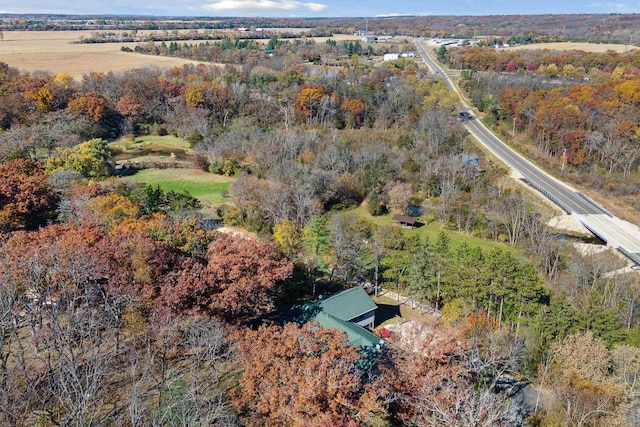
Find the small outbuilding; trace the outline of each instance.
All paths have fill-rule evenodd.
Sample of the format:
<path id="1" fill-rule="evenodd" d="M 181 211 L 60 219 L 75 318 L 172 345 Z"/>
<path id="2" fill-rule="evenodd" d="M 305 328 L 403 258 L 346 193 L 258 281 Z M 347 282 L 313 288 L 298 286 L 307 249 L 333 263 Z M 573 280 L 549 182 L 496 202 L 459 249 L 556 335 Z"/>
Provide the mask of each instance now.
<path id="1" fill-rule="evenodd" d="M 395 214 L 391 219 L 401 225 L 406 226 L 413 227 L 415 226 L 417 222 L 416 218 L 405 215 L 397 214 Z"/>

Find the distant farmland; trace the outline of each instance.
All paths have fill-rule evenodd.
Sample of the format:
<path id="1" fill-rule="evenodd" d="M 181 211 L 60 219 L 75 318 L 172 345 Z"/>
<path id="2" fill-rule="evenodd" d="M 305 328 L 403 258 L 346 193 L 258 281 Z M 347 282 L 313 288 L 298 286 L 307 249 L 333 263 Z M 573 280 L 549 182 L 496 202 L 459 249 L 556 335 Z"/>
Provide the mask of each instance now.
<path id="1" fill-rule="evenodd" d="M 81 80 L 83 75 L 92 72 L 122 72 L 130 69 L 156 66 L 164 68 L 178 66 L 188 63 L 197 64 L 201 62 L 180 58 L 139 54 L 132 52 L 122 52 L 121 47 L 127 47 L 131 49 L 142 42 L 116 43 L 96 43 L 70 44 L 80 40 L 81 36 L 89 39 L 94 31 L 6 31 L 4 35 L 4 40 L 0 40 L 0 62 L 27 72 L 46 71 L 54 74 L 61 73 L 69 74 L 76 80 Z M 360 36 L 338 35 L 332 38 L 338 41 L 349 40 L 359 40 Z M 303 30 L 283 28 L 274 30 L 293 32 Z M 186 40 L 179 43 L 205 43 L 201 40 L 192 41 Z M 317 42 L 323 42 L 328 38 L 317 38 Z M 139 31 L 138 36 L 143 35 L 144 31 Z"/>
<path id="2" fill-rule="evenodd" d="M 70 42 L 79 40 L 81 36 L 90 37 L 92 31 L 44 31 L 40 32 L 13 31 L 4 33 L 4 40 L 0 40 L 0 62 L 4 62 L 13 67 L 30 72 L 41 70 L 50 72 L 54 74 L 61 73 L 70 74 L 75 80 L 80 80 L 84 74 L 92 72 L 122 72 L 130 69 L 154 66 L 165 67 L 179 66 L 186 63 L 195 64 L 200 62 L 180 58 L 146 55 L 134 53 L 122 52 L 121 47 L 125 46 L 133 49 L 138 43 L 70 44 Z"/>

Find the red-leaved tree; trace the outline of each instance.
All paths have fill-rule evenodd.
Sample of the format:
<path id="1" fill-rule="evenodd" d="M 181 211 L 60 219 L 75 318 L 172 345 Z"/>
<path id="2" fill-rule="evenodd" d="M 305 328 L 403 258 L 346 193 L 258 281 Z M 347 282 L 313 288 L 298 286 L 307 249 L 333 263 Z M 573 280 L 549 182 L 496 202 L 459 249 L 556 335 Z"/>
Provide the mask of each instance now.
<path id="1" fill-rule="evenodd" d="M 273 298 L 277 292 L 279 282 L 289 277 L 293 270 L 293 263 L 282 256 L 276 249 L 275 245 L 264 241 L 228 235 L 221 237 L 210 244 L 205 263 L 201 263 L 193 259 L 186 259 L 179 271 L 170 275 L 162 289 L 158 303 L 161 307 L 177 313 L 188 312 L 219 316 L 229 320 L 238 320 L 262 314 L 273 308 Z"/>
<path id="2" fill-rule="evenodd" d="M 39 225 L 47 219 L 54 208 L 57 201 L 57 196 L 45 176 L 40 165 L 32 161 L 23 159 L 17 159 L 0 166 L 0 232 L 34 227 Z"/>

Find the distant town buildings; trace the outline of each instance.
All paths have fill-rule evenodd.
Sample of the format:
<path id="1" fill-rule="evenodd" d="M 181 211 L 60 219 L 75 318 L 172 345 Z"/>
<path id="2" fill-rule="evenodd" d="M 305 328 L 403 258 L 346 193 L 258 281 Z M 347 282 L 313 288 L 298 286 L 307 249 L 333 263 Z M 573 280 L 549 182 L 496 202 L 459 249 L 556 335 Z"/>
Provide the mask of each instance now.
<path id="1" fill-rule="evenodd" d="M 366 30 L 357 30 L 353 35 L 358 37 L 367 36 L 374 36 L 375 34 L 376 33 Z"/>
<path id="2" fill-rule="evenodd" d="M 383 61 L 392 61 L 397 60 L 401 58 L 413 58 L 416 56 L 414 52 L 406 52 L 404 53 L 392 53 L 384 54 L 383 57 Z"/>
<path id="3" fill-rule="evenodd" d="M 436 38 L 428 41 L 428 44 L 432 46 L 453 46 L 457 47 L 462 46 L 478 46 L 480 42 L 479 40 L 462 38 L 463 39 L 447 38 Z"/>
<path id="4" fill-rule="evenodd" d="M 374 43 L 380 41 L 387 41 L 395 39 L 393 36 L 383 35 L 375 35 L 374 33 L 360 30 L 355 32 L 354 36 L 362 37 L 361 41 L 365 43 Z"/>

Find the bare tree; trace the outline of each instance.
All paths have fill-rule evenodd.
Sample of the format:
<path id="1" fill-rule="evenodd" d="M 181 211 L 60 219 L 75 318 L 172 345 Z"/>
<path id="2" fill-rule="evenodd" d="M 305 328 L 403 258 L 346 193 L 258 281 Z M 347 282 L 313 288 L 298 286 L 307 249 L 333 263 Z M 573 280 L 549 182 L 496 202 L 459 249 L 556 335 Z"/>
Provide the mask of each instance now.
<path id="1" fill-rule="evenodd" d="M 593 253 L 581 253 L 576 250 L 573 253 L 572 259 L 569 267 L 574 276 L 576 288 L 580 291 L 585 292 L 589 291 L 606 273 L 622 268 L 625 264 L 613 251 L 607 250 L 603 252 Z"/>
<path id="2" fill-rule="evenodd" d="M 387 189 L 387 193 L 389 197 L 389 201 L 391 209 L 396 209 L 406 213 L 410 203 L 413 192 L 411 186 L 408 184 L 400 182 L 394 182 L 388 184 Z"/>
<path id="3" fill-rule="evenodd" d="M 301 185 L 293 188 L 290 196 L 292 205 L 293 213 L 296 217 L 292 219 L 299 225 L 302 226 L 307 225 L 313 215 L 318 213 L 320 209 L 319 203 L 310 185 Z"/>
<path id="4" fill-rule="evenodd" d="M 20 356 L 15 352 L 20 351 L 20 346 L 15 342 L 19 340 L 18 331 L 21 320 L 17 308 L 17 300 L 18 294 L 4 280 L 0 279 L 0 413 L 3 417 L 7 425 L 14 426 L 18 425 L 26 409 L 25 404 L 24 388 L 19 386 L 19 364 Z"/>
<path id="5" fill-rule="evenodd" d="M 151 401 L 153 390 L 150 385 L 155 383 L 154 378 L 154 357 L 148 345 L 143 348 L 143 351 L 133 351 L 129 354 L 127 370 L 128 395 L 126 413 L 122 418 L 126 419 L 133 427 L 139 427 L 149 425 L 151 417 L 149 413 L 149 402 Z"/>
<path id="6" fill-rule="evenodd" d="M 185 370 L 173 369 L 169 371 L 164 386 L 164 395 L 156 421 L 161 425 L 169 425 L 185 426 L 202 425 L 237 426 L 238 421 L 227 399 L 227 393 L 233 384 L 229 374 L 234 368 L 232 357 L 233 350 L 226 338 L 223 324 L 217 319 L 182 319 L 179 333 L 180 339 L 184 346 L 184 359 L 188 362 Z"/>
<path id="7" fill-rule="evenodd" d="M 496 206 L 501 219 L 501 221 L 507 233 L 509 243 L 516 245 L 519 241 L 523 230 L 524 223 L 529 210 L 528 204 L 526 200 L 522 195 L 520 191 L 506 191 L 503 197 L 498 200 Z"/>
<path id="8" fill-rule="evenodd" d="M 332 266 L 330 272 L 330 281 L 336 274 L 345 282 L 355 277 L 362 269 L 360 257 L 364 243 L 363 230 L 358 227 L 358 219 L 352 215 L 337 215 L 332 219 L 331 226 L 331 238 L 332 244 L 335 254 Z"/>

